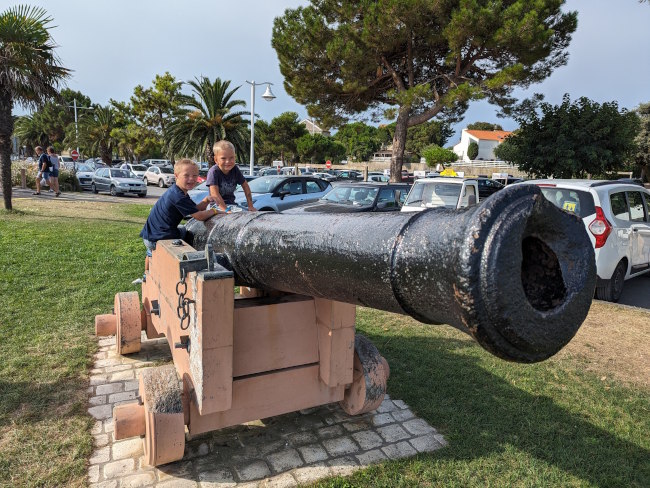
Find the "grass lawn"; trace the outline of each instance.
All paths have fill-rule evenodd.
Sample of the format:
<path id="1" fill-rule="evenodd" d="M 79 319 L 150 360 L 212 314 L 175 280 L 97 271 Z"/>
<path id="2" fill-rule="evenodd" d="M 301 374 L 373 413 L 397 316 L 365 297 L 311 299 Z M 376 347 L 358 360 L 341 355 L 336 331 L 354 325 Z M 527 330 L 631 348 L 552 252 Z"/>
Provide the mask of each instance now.
<path id="1" fill-rule="evenodd" d="M 374 342 L 391 365 L 390 396 L 402 400 L 444 435 L 450 446 L 430 454 L 374 466 L 347 479 L 338 478 L 320 482 L 322 486 L 602 486 L 650 487 L 650 368 L 649 363 L 650 313 L 596 302 L 583 328 L 568 347 L 551 360 L 535 365 L 511 364 L 490 356 L 465 335 L 446 326 L 424 326 L 408 318 L 360 307 L 357 328 Z M 142 274 L 144 248 L 138 235 L 149 209 L 147 205 L 69 202 L 64 200 L 14 199 L 15 212 L 0 212 L 0 338 L 2 342 L 0 369 L 0 486 L 84 486 L 92 447 L 92 419 L 86 414 L 88 374 L 96 347 L 93 316 L 111 310 L 114 293 L 136 289 L 130 282 Z"/>

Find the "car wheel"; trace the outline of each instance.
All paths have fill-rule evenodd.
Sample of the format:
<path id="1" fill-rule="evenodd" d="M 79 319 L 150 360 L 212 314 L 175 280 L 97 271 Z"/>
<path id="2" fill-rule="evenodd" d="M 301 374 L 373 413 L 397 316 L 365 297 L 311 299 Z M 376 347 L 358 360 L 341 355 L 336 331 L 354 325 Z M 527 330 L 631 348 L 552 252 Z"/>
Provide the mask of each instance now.
<path id="1" fill-rule="evenodd" d="M 162 178 L 160 180 L 159 178 L 158 185 L 160 188 L 164 188 L 165 186 L 165 184 Z"/>
<path id="2" fill-rule="evenodd" d="M 98 191 L 94 183 L 91 184 L 91 189 L 92 193 L 97 194 L 98 192 Z"/>
<path id="3" fill-rule="evenodd" d="M 611 278 L 604 285 L 596 287 L 596 292 L 595 294 L 597 299 L 613 302 L 618 302 L 621 296 L 624 284 L 624 280 L 626 271 L 626 265 L 624 261 L 620 261 L 615 269 Z"/>
<path id="4" fill-rule="evenodd" d="M 111 185 L 110 190 L 111 197 L 112 196 L 117 196 L 118 194 L 114 185 Z"/>
<path id="5" fill-rule="evenodd" d="M 142 198 L 146 197 L 146 194 L 138 194 L 138 197 Z"/>
<path id="6" fill-rule="evenodd" d="M 261 208 L 260 211 L 276 211 L 272 208 L 268 207 L 263 207 L 265 208 Z"/>

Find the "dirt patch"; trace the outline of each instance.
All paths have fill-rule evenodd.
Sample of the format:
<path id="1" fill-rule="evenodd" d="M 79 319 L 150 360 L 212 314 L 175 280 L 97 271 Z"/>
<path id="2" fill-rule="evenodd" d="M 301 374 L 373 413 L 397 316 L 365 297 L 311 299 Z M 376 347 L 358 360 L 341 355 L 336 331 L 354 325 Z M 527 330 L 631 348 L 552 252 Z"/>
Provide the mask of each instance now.
<path id="1" fill-rule="evenodd" d="M 650 388 L 650 312 L 605 302 L 594 301 L 587 318 L 572 341 L 555 356 L 553 360 L 567 360 L 578 363 L 579 367 L 599 375 L 605 380 L 612 378 L 625 384 Z"/>

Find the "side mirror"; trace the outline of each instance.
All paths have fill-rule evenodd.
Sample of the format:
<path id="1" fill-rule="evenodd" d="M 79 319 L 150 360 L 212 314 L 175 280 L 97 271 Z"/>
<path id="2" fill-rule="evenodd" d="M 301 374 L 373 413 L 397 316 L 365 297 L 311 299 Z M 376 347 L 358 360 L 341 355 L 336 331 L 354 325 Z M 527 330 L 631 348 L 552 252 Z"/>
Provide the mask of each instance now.
<path id="1" fill-rule="evenodd" d="M 278 193 L 278 194 L 281 200 L 283 200 L 285 196 L 290 194 L 291 193 L 287 190 L 283 190 Z"/>
<path id="2" fill-rule="evenodd" d="M 379 209 L 383 209 L 388 207 L 388 202 L 380 202 L 377 204 L 377 208 Z"/>

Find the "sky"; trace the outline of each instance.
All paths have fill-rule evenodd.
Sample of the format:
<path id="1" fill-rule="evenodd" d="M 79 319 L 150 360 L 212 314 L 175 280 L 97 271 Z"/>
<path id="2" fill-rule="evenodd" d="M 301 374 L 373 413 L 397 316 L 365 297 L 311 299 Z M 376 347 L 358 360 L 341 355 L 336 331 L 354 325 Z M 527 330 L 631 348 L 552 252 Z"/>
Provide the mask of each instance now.
<path id="1" fill-rule="evenodd" d="M 273 18 L 283 15 L 285 9 L 308 4 L 302 0 L 139 0 L 22 0 L 19 2 L 44 7 L 53 20 L 51 31 L 62 65 L 74 71 L 66 86 L 90 97 L 94 103 L 107 104 L 109 100 L 128 101 L 137 85 L 150 87 L 156 74 L 170 73 L 179 80 L 188 81 L 202 75 L 213 79 L 231 80 L 231 87 L 241 86 L 234 96 L 247 102 L 246 110 L 250 110 L 251 90 L 246 81 L 271 82 L 276 99 L 269 103 L 261 98 L 265 86 L 257 87 L 255 95 L 255 114 L 268 122 L 285 111 L 296 111 L 301 119 L 307 117 L 306 109 L 294 101 L 284 90 L 277 56 L 271 45 Z M 566 92 L 574 100 L 583 96 L 600 103 L 616 101 L 620 108 L 632 109 L 650 100 L 650 4 L 631 0 L 566 0 L 563 11 L 578 11 L 578 28 L 569 47 L 569 59 L 567 65 L 558 69 L 543 82 L 525 91 L 517 90 L 515 96 L 524 98 L 534 93 L 543 93 L 547 102 L 558 105 Z M 455 134 L 446 144 L 455 144 L 460 138 L 460 131 L 469 123 L 480 121 L 498 123 L 506 130 L 513 130 L 518 126 L 512 119 L 498 119 L 494 108 L 485 102 L 473 102 L 462 121 L 454 126 Z M 0 0 L 0 11 L 17 4 Z M 26 113 L 18 107 L 16 114 Z"/>

